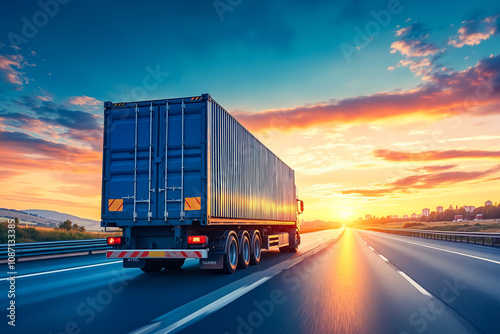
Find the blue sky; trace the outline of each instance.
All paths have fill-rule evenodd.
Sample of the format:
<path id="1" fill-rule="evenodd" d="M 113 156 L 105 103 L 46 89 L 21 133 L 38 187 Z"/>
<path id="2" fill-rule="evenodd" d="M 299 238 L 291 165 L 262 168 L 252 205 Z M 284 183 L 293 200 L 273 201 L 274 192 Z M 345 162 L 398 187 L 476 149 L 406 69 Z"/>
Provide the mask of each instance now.
<path id="1" fill-rule="evenodd" d="M 398 25 L 402 27 L 407 19 L 415 20 L 430 28 L 431 37 L 444 46 L 447 36 L 458 31 L 459 23 L 476 15 L 484 17 L 497 13 L 498 5 L 463 1 L 458 7 L 455 1 L 400 1 L 400 13 L 391 15 L 389 22 L 374 39 L 347 62 L 340 48 L 341 43 L 354 44 L 355 26 L 364 31 L 367 23 L 374 20 L 371 11 L 387 10 L 388 1 L 304 1 L 243 1 L 231 11 L 223 12 L 221 21 L 212 1 L 117 1 L 93 2 L 72 1 L 59 7 L 59 11 L 19 52 L 36 66 L 29 69 L 30 89 L 41 87 L 59 99 L 68 96 L 88 95 L 101 100 L 119 100 L 123 92 L 141 84 L 148 66 L 170 73 L 157 88 L 148 92 L 147 98 L 162 98 L 172 96 L 195 95 L 208 91 L 229 109 L 258 110 L 287 107 L 308 103 L 415 86 L 419 81 L 408 71 L 386 71 L 387 67 L 396 64 L 400 56 L 388 52 Z M 8 4 L 10 10 L 4 11 L 0 26 L 3 32 L 13 32 L 21 35 L 22 16 L 32 20 L 33 15 L 41 9 L 35 0 Z M 467 50 L 456 50 L 442 60 L 449 67 L 461 69 L 468 64 L 462 61 Z M 469 61 L 470 66 L 490 51 L 498 41 L 490 40 Z M 3 33 L 0 42 L 6 45 L 2 50 L 8 52 L 9 38 Z M 35 51 L 37 56 L 29 57 L 30 51 Z M 377 78 L 377 84 L 373 85 L 372 78 Z"/>
<path id="2" fill-rule="evenodd" d="M 5 187 L 22 179 L 27 189 L 39 189 L 31 195 L 19 188 L 1 200 L 11 207 L 68 210 L 78 203 L 82 215 L 96 219 L 99 200 L 100 149 L 102 133 L 102 101 L 116 102 L 189 96 L 209 93 L 297 171 L 298 183 L 313 202 L 325 188 L 331 207 L 351 207 L 352 214 L 363 214 L 357 206 L 360 199 L 367 211 L 391 208 L 392 181 L 382 176 L 395 170 L 402 179 L 422 166 L 402 167 L 393 154 L 402 147 L 413 153 L 424 148 L 438 150 L 429 163 L 449 159 L 449 150 L 457 150 L 463 153 L 455 167 L 461 173 L 482 167 L 486 174 L 473 174 L 479 177 L 497 173 L 495 157 L 488 151 L 499 149 L 496 126 L 500 126 L 496 88 L 480 101 L 479 106 L 459 113 L 457 108 L 463 96 L 472 95 L 484 76 L 499 82 L 500 64 L 500 4 L 495 1 L 275 1 L 226 0 L 204 1 L 92 1 L 42 0 L 5 3 L 0 18 L 0 141 L 16 149 L 18 160 L 37 165 L 36 159 L 49 162 L 50 168 L 19 171 L 14 161 L 2 161 L 0 176 Z M 439 128 L 452 137 L 458 136 L 449 119 L 459 115 L 469 115 L 466 121 L 475 126 L 459 130 L 464 137 L 432 147 L 425 146 L 425 138 L 415 139 L 418 135 L 429 137 L 432 129 Z M 285 113 L 287 129 L 269 129 L 269 118 L 278 109 Z M 411 211 L 411 201 L 433 202 L 434 193 L 422 194 L 421 188 L 404 205 Z M 368 195 L 366 188 L 390 191 L 386 202 Z M 336 219 L 338 214 L 324 215 L 319 205 L 308 218 Z M 481 196 L 482 187 L 471 187 L 475 197 L 489 196 L 497 181 Z M 472 148 L 484 151 L 479 161 L 469 152 Z M 73 194 L 76 188 L 82 189 L 81 197 L 67 198 L 66 194 Z M 351 152 L 342 152 L 336 145 L 340 142 Z M 347 169 L 357 163 L 367 169 Z M 472 193 L 462 193 L 463 202 Z M 310 160 L 298 158 L 308 154 Z"/>

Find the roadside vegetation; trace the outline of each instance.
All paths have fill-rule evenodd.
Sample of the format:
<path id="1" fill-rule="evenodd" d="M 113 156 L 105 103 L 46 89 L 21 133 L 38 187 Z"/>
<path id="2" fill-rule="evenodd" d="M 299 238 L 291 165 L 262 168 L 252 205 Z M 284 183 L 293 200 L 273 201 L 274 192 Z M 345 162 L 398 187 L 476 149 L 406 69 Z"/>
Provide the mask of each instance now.
<path id="1" fill-rule="evenodd" d="M 52 228 L 26 227 L 19 225 L 19 221 L 16 217 L 16 243 L 36 242 L 53 241 L 78 240 L 93 239 L 98 239 L 120 234 L 118 233 L 86 232 L 84 227 L 73 224 L 70 220 L 60 223 L 59 227 L 54 229 Z M 7 243 L 8 229 L 7 222 L 0 222 L 0 244 L 4 244 Z"/>

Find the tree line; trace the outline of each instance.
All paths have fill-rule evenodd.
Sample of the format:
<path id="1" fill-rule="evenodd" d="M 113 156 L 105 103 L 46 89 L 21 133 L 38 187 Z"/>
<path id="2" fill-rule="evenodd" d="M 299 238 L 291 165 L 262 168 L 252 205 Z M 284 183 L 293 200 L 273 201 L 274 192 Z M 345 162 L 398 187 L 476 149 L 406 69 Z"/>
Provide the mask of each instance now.
<path id="1" fill-rule="evenodd" d="M 448 221 L 452 221 L 455 219 L 455 215 L 462 215 L 464 220 L 474 220 L 477 214 L 482 214 L 484 219 L 496 219 L 500 218 L 500 206 L 490 205 L 492 206 L 483 206 L 475 208 L 473 212 L 466 212 L 465 208 L 459 208 L 458 210 L 452 209 L 448 209 L 442 212 L 438 213 L 434 211 L 429 214 L 429 216 L 421 216 L 418 221 L 425 222 Z"/>

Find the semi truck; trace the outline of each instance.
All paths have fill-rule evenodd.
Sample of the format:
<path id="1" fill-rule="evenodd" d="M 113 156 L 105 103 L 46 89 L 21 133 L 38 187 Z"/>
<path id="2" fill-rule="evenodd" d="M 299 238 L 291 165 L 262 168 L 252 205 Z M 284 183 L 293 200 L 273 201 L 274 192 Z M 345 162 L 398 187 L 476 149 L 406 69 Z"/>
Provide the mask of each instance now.
<path id="1" fill-rule="evenodd" d="M 108 258 L 123 259 L 124 268 L 139 268 L 146 272 L 157 272 L 163 269 L 179 269 L 188 258 L 199 259 L 199 268 L 234 273 L 238 267 L 243 269 L 260 262 L 262 249 L 278 248 L 282 252 L 296 252 L 300 243 L 300 227 L 298 216 L 304 209 L 304 204 L 297 196 L 294 171 L 275 155 L 208 94 L 196 96 L 136 102 L 104 103 L 104 123 L 101 227 L 121 228 L 121 236 L 109 237 L 106 242 L 112 247 L 105 253 Z"/>

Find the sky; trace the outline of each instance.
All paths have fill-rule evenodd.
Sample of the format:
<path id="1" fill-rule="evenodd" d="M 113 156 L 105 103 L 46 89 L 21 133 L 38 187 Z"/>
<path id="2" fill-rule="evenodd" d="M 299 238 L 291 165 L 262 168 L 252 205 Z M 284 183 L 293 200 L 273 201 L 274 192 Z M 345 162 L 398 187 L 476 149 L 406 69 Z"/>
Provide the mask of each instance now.
<path id="1" fill-rule="evenodd" d="M 116 102 L 196 96 L 207 92 L 294 170 L 300 197 L 305 203 L 304 220 L 348 221 L 370 214 L 376 216 L 418 214 L 425 208 L 471 205 L 480 206 L 487 200 L 500 201 L 500 4 L 496 1 L 331 1 L 321 0 L 265 1 L 233 0 L 197 1 L 125 1 L 30 0 L 4 4 L 0 16 L 0 208 L 53 210 L 99 220 L 100 209 L 103 101 Z"/>

